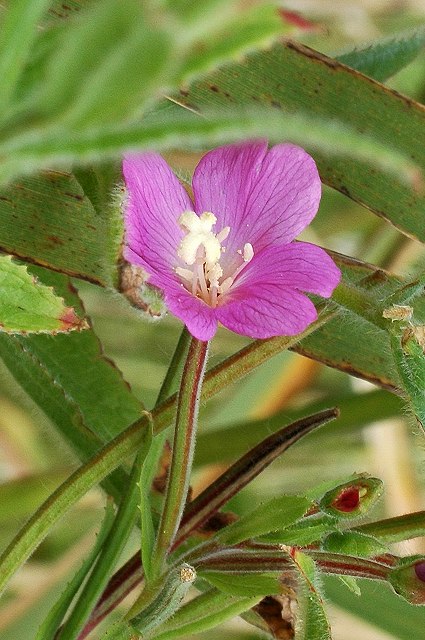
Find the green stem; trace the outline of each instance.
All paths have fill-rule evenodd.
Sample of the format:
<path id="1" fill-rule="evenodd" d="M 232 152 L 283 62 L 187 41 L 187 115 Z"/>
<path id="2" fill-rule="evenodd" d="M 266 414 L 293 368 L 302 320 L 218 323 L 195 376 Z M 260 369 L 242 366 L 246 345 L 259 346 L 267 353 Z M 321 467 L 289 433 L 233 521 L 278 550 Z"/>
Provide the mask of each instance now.
<path id="1" fill-rule="evenodd" d="M 104 545 L 97 561 L 69 617 L 57 637 L 61 640 L 75 640 L 82 630 L 106 584 L 111 573 L 118 560 L 127 541 L 132 531 L 138 512 L 137 508 L 139 500 L 139 489 L 138 485 L 142 465 L 150 444 L 146 443 L 137 456 L 134 462 L 129 484 L 128 492 L 124 495 L 109 535 Z"/>
<path id="2" fill-rule="evenodd" d="M 147 433 L 148 419 L 144 415 L 113 440 L 102 448 L 100 452 L 74 472 L 41 506 L 19 532 L 0 557 L 0 594 L 10 578 L 41 542 L 55 522 L 61 517 L 91 488 L 100 482 L 140 447 Z M 290 337 L 281 337 L 260 341 L 255 341 L 208 372 L 205 379 L 201 401 L 206 401 L 234 381 L 240 379 L 268 359 L 280 352 L 290 348 L 322 326 L 335 315 L 335 311 L 328 311 L 323 309 L 317 321 L 311 325 L 301 335 Z M 152 412 L 155 427 L 154 434 L 160 433 L 172 423 L 176 402 L 175 394 Z"/>
<path id="3" fill-rule="evenodd" d="M 174 392 L 177 387 L 178 377 L 183 363 L 189 348 L 191 336 L 186 327 L 184 326 L 174 352 L 169 366 L 158 395 L 156 402 L 155 407 L 159 406 L 163 402 Z"/>
<path id="4" fill-rule="evenodd" d="M 242 548 L 228 548 L 207 554 L 204 558 L 196 557 L 196 566 L 200 573 L 210 571 L 224 573 L 263 573 L 272 572 L 293 574 L 294 569 L 290 555 L 278 548 L 268 548 L 257 546 L 246 547 Z M 349 575 L 366 579 L 387 580 L 392 568 L 387 564 L 357 557 L 311 550 L 304 550 L 323 572 L 336 575 Z M 191 561 L 191 556 L 189 552 L 187 560 Z M 196 550 L 193 555 L 195 560 Z"/>
<path id="5" fill-rule="evenodd" d="M 388 544 L 402 541 L 425 535 L 425 511 L 421 511 L 366 524 L 355 527 L 355 530 L 376 537 L 381 541 Z"/>
<path id="6" fill-rule="evenodd" d="M 171 546 L 178 528 L 186 501 L 193 459 L 200 395 L 208 352 L 208 343 L 192 338 L 183 372 L 178 399 L 174 437 L 167 489 L 156 542 L 152 566 L 154 574 L 162 570 L 166 556 Z"/>
<path id="7" fill-rule="evenodd" d="M 146 582 L 150 582 L 152 578 L 151 568 L 152 564 L 152 556 L 155 534 L 151 508 L 150 491 L 167 439 L 168 434 L 165 430 L 154 438 L 149 452 L 142 469 L 140 481 L 141 540 L 141 556 Z M 184 326 L 172 357 L 156 401 L 155 408 L 165 401 L 177 387 L 179 375 L 185 361 L 191 340 L 191 336 L 186 327 Z"/>

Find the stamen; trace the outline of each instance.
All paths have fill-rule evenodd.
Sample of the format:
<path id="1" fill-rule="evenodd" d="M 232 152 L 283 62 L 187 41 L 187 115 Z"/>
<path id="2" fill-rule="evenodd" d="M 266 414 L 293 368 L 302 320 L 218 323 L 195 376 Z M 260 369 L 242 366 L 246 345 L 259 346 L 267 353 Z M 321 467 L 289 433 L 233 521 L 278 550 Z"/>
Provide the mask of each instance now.
<path id="1" fill-rule="evenodd" d="M 203 263 L 201 263 L 197 262 L 196 267 L 196 273 L 197 277 L 203 296 L 204 300 L 208 300 L 209 296 L 209 293 L 205 277 L 204 267 Z"/>
<path id="2" fill-rule="evenodd" d="M 230 232 L 230 228 L 229 226 L 225 226 L 216 236 L 217 240 L 221 243 L 222 242 L 227 238 Z M 224 248 L 222 248 L 222 251 L 224 251 Z"/>
<path id="3" fill-rule="evenodd" d="M 250 243 L 246 243 L 244 246 L 243 252 L 239 250 L 238 251 L 242 256 L 244 261 L 235 271 L 232 276 L 232 283 L 238 275 L 242 272 L 246 265 L 248 263 L 251 261 L 254 255 L 254 251 L 252 246 Z"/>
<path id="4" fill-rule="evenodd" d="M 228 238 L 230 231 L 230 227 L 226 226 L 219 233 L 215 234 L 212 229 L 216 222 L 216 216 L 211 212 L 203 212 L 199 217 L 194 211 L 184 211 L 178 221 L 185 233 L 180 243 L 177 253 L 184 263 L 192 268 L 176 267 L 175 272 L 183 281 L 187 289 L 191 286 L 192 295 L 199 297 L 212 307 L 216 307 L 218 303 L 218 296 L 227 292 L 237 277 L 254 256 L 254 251 L 251 243 L 245 243 L 243 250 L 237 250 L 243 261 L 237 269 L 220 283 L 220 280 L 223 276 L 223 270 L 220 264 L 221 255 L 226 249 L 220 245 Z"/>
<path id="5" fill-rule="evenodd" d="M 230 288 L 233 283 L 234 278 L 233 277 L 229 277 L 225 279 L 218 288 L 218 292 L 221 294 L 223 294 L 227 292 Z"/>
<path id="6" fill-rule="evenodd" d="M 175 270 L 176 274 L 185 280 L 186 280 L 190 283 L 192 282 L 193 276 L 193 271 L 184 268 L 178 267 L 176 267 Z"/>

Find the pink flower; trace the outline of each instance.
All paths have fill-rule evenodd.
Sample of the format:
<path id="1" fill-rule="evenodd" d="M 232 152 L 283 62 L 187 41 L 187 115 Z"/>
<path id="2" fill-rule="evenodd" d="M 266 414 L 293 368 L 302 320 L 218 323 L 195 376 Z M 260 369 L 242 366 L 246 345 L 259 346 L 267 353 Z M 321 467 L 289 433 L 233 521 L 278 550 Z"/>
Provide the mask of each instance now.
<path id="1" fill-rule="evenodd" d="M 303 291 L 329 297 L 340 280 L 340 272 L 326 252 L 317 246 L 293 240 L 309 223 L 317 212 L 321 194 L 321 183 L 314 161 L 302 148 L 289 144 L 279 144 L 268 150 L 266 141 L 252 141 L 214 149 L 201 159 L 193 175 L 194 203 L 162 157 L 154 153 L 144 153 L 124 158 L 123 171 L 128 191 L 128 201 L 125 212 L 126 234 L 125 258 L 131 263 L 142 267 L 150 274 L 149 282 L 162 290 L 169 310 L 183 321 L 192 335 L 205 342 L 214 336 L 218 322 L 237 333 L 255 338 L 265 338 L 278 335 L 295 335 L 303 330 L 318 317 L 314 305 Z"/>

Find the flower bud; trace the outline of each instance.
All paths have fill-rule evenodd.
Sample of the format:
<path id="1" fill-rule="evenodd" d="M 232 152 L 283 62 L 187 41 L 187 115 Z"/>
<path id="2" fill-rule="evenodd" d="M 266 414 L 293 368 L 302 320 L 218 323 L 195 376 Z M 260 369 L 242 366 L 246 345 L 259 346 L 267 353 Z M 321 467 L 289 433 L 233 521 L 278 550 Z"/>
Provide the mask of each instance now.
<path id="1" fill-rule="evenodd" d="M 425 605 L 425 556 L 415 556 L 402 559 L 396 568 L 391 571 L 389 577 L 389 581 L 395 592 L 410 603 L 416 605 Z"/>
<path id="2" fill-rule="evenodd" d="M 377 478 L 359 476 L 358 478 L 338 486 L 324 494 L 319 503 L 319 508 L 323 512 L 338 518 L 355 518 L 363 515 L 369 511 L 374 504 L 381 496 L 383 491 L 383 482 Z"/>

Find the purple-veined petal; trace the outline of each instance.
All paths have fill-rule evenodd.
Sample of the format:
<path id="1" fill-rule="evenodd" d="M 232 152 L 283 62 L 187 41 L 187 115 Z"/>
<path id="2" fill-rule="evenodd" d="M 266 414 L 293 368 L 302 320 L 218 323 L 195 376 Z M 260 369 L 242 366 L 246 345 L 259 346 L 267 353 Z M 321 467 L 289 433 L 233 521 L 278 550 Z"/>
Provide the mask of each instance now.
<path id="1" fill-rule="evenodd" d="M 171 278 L 165 278 L 158 276 L 151 279 L 155 285 L 163 289 L 165 302 L 169 311 L 184 323 L 191 334 L 196 338 L 203 341 L 208 341 L 215 335 L 217 328 L 218 322 L 216 318 L 216 310 L 209 306 L 201 300 L 193 295 L 187 290 L 178 281 Z"/>
<path id="2" fill-rule="evenodd" d="M 126 246 L 124 253 L 126 260 L 145 268 L 151 275 L 158 272 L 170 274 L 177 261 L 177 249 L 183 233 L 177 221 L 183 211 L 193 209 L 193 205 L 188 195 L 163 158 L 156 153 L 143 153 L 125 157 L 123 164 L 123 172 L 128 192 L 128 201 L 125 208 Z"/>
<path id="3" fill-rule="evenodd" d="M 295 290 L 286 289 L 275 284 L 268 283 L 261 285 L 247 285 L 238 289 L 226 303 L 217 308 L 217 318 L 225 327 L 239 334 L 262 339 L 280 335 L 295 335 L 301 332 L 317 318 L 317 312 L 313 304 L 307 296 Z"/>
<path id="4" fill-rule="evenodd" d="M 295 242 L 288 245 L 268 247 L 258 254 L 248 263 L 227 294 L 225 294 L 217 310 L 217 318 L 223 325 L 236 332 L 255 338 L 265 338 L 277 335 L 295 335 L 303 330 L 318 317 L 314 305 L 302 292 L 305 291 L 329 297 L 340 280 L 340 271 L 322 248 L 302 242 Z"/>
<path id="5" fill-rule="evenodd" d="M 211 211 L 217 216 L 217 231 L 226 226 L 232 228 L 226 243 L 225 261 L 232 260 L 231 256 L 246 243 L 251 243 L 257 253 L 270 244 L 285 244 L 291 242 L 309 223 L 317 212 L 321 194 L 321 183 L 314 160 L 301 148 L 291 144 L 280 144 L 267 151 L 266 141 L 254 141 L 215 149 L 203 156 L 192 177 L 196 212 Z"/>
<path id="6" fill-rule="evenodd" d="M 295 289 L 327 297 L 331 296 L 341 277 L 340 271 L 332 259 L 322 248 L 312 244 L 298 241 L 287 245 L 275 246 L 270 246 L 254 256 L 252 260 L 245 267 L 233 285 L 231 291 L 233 293 L 242 287 L 272 283 L 288 289 Z"/>

